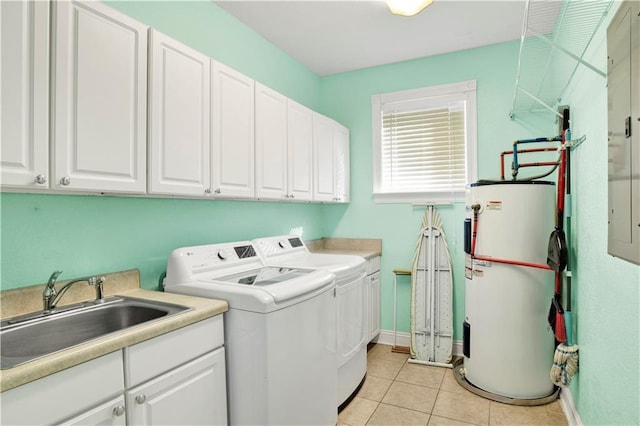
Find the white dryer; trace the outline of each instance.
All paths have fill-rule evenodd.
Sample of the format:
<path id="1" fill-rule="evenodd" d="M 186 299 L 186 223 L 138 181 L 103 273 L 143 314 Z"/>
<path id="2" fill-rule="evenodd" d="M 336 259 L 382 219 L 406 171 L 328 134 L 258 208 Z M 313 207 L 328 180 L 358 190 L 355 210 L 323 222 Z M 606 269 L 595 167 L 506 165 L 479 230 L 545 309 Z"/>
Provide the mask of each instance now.
<path id="1" fill-rule="evenodd" d="M 328 425 L 337 423 L 336 394 L 336 303 L 335 276 L 330 272 L 287 268 L 265 267 L 250 241 L 180 248 L 174 250 L 169 257 L 164 288 L 168 292 L 227 300 L 230 308 L 224 315 L 227 374 L 229 424 L 240 425 Z"/>
<path id="2" fill-rule="evenodd" d="M 337 406 L 342 405 L 358 388 L 364 379 L 367 367 L 366 348 L 367 344 L 368 312 L 365 289 L 366 261 L 361 256 L 310 253 L 300 238 L 294 235 L 287 235 L 253 239 L 254 245 L 267 265 L 330 271 L 336 276 L 337 298 L 337 349 L 338 391 Z"/>

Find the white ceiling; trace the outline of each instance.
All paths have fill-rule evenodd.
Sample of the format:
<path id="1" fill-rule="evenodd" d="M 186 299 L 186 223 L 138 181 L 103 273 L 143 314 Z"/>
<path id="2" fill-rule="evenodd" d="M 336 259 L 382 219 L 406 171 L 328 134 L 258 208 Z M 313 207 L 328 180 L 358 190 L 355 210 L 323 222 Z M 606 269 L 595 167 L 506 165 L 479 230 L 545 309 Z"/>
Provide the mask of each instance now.
<path id="1" fill-rule="evenodd" d="M 414 17 L 392 16 L 383 0 L 333 0 L 315 1 L 293 0 L 284 1 L 268 0 L 243 0 L 215 1 L 218 5 L 317 74 L 323 76 L 375 66 L 519 39 L 521 34 L 525 0 L 434 0 L 433 4 Z"/>

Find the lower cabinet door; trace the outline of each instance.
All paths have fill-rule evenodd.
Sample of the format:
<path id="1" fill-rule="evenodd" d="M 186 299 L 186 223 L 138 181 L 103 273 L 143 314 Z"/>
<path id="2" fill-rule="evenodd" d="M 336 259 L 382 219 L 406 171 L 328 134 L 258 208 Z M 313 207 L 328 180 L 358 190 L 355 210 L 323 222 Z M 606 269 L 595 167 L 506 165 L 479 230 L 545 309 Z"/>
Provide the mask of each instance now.
<path id="1" fill-rule="evenodd" d="M 368 277 L 370 281 L 369 294 L 369 336 L 368 340 L 371 341 L 380 333 L 380 273 L 376 272 Z"/>
<path id="2" fill-rule="evenodd" d="M 126 424 L 125 407 L 125 401 L 124 396 L 120 396 L 120 397 L 98 406 L 79 415 L 67 421 L 60 423 L 63 425 L 103 425 L 123 426 Z"/>
<path id="3" fill-rule="evenodd" d="M 224 347 L 216 350 L 153 379 L 137 387 L 127 391 L 126 396 L 128 424 L 145 425 L 221 425 L 227 424 L 225 358 Z"/>

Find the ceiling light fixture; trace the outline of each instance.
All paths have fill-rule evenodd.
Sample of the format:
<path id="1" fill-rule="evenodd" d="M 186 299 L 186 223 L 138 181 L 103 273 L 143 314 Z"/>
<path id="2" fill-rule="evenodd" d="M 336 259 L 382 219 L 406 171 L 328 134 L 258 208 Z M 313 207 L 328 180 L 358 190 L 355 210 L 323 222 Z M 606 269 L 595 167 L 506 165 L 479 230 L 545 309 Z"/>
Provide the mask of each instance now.
<path id="1" fill-rule="evenodd" d="M 433 0 L 386 0 L 387 5 L 391 13 L 398 15 L 405 16 L 411 16 L 415 15 L 419 13 L 433 2 Z"/>

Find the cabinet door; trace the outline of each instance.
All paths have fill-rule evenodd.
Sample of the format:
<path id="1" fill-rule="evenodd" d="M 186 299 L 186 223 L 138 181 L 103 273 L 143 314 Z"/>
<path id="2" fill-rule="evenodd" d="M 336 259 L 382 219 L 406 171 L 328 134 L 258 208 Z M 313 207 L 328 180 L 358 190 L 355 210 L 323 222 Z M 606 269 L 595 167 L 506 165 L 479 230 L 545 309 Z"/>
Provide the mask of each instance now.
<path id="1" fill-rule="evenodd" d="M 254 139 L 254 81 L 238 72 L 217 62 L 212 60 L 212 105 L 211 109 L 212 117 L 212 154 L 211 166 L 213 197 L 239 198 L 254 198 Z"/>
<path id="2" fill-rule="evenodd" d="M 1 153 L 0 157 L 1 183 L 3 187 L 48 188 L 49 166 L 48 134 L 49 92 L 49 3 L 40 1 L 0 1 L 1 60 L 0 79 L 1 83 L 0 94 L 0 141 Z"/>
<path id="3" fill-rule="evenodd" d="M 140 193 L 146 192 L 147 33 L 147 27 L 99 2 L 56 1 L 55 66 L 54 175 L 55 180 L 51 186 L 56 189 Z"/>
<path id="4" fill-rule="evenodd" d="M 225 362 L 224 347 L 212 352 L 141 385 L 127 392 L 127 406 L 128 424 L 145 425 L 219 425 L 227 424 Z"/>
<path id="5" fill-rule="evenodd" d="M 124 396 L 121 396 L 108 402 L 100 405 L 81 414 L 69 420 L 63 422 L 60 424 L 66 426 L 77 425 L 104 425 L 123 426 L 126 424 L 125 407 L 125 403 Z"/>
<path id="6" fill-rule="evenodd" d="M 369 316 L 368 320 L 369 328 L 369 341 L 375 338 L 380 332 L 380 273 L 378 272 L 368 277 L 369 281 Z"/>
<path id="7" fill-rule="evenodd" d="M 83 413 L 87 414 L 101 403 L 112 399 L 123 394 L 124 388 L 122 351 L 116 351 L 111 353 L 14 388 L 0 394 L 0 423 L 4 425 L 34 425 L 55 424 Z"/>
<path id="8" fill-rule="evenodd" d="M 343 126 L 336 123 L 333 132 L 334 147 L 335 153 L 334 175 L 335 190 L 334 188 L 335 201 L 347 203 L 350 199 L 350 164 L 349 141 L 349 130 Z"/>
<path id="9" fill-rule="evenodd" d="M 156 194 L 174 194 L 204 196 L 210 185 L 210 58 L 152 29 L 150 33 L 149 121 L 149 192 Z"/>
<path id="10" fill-rule="evenodd" d="M 287 189 L 287 101 L 286 97 L 256 82 L 255 89 L 255 133 L 256 155 L 256 197 L 263 199 L 279 199 L 290 198 Z"/>
<path id="11" fill-rule="evenodd" d="M 334 201 L 334 153 L 333 132 L 334 122 L 329 118 L 317 113 L 313 113 L 313 142 L 314 170 L 314 191 L 313 198 L 317 201 Z"/>
<path id="12" fill-rule="evenodd" d="M 287 138 L 288 160 L 288 181 L 289 197 L 298 200 L 309 201 L 313 199 L 313 186 L 312 188 L 313 177 L 313 111 L 289 99 L 287 101 Z"/>

